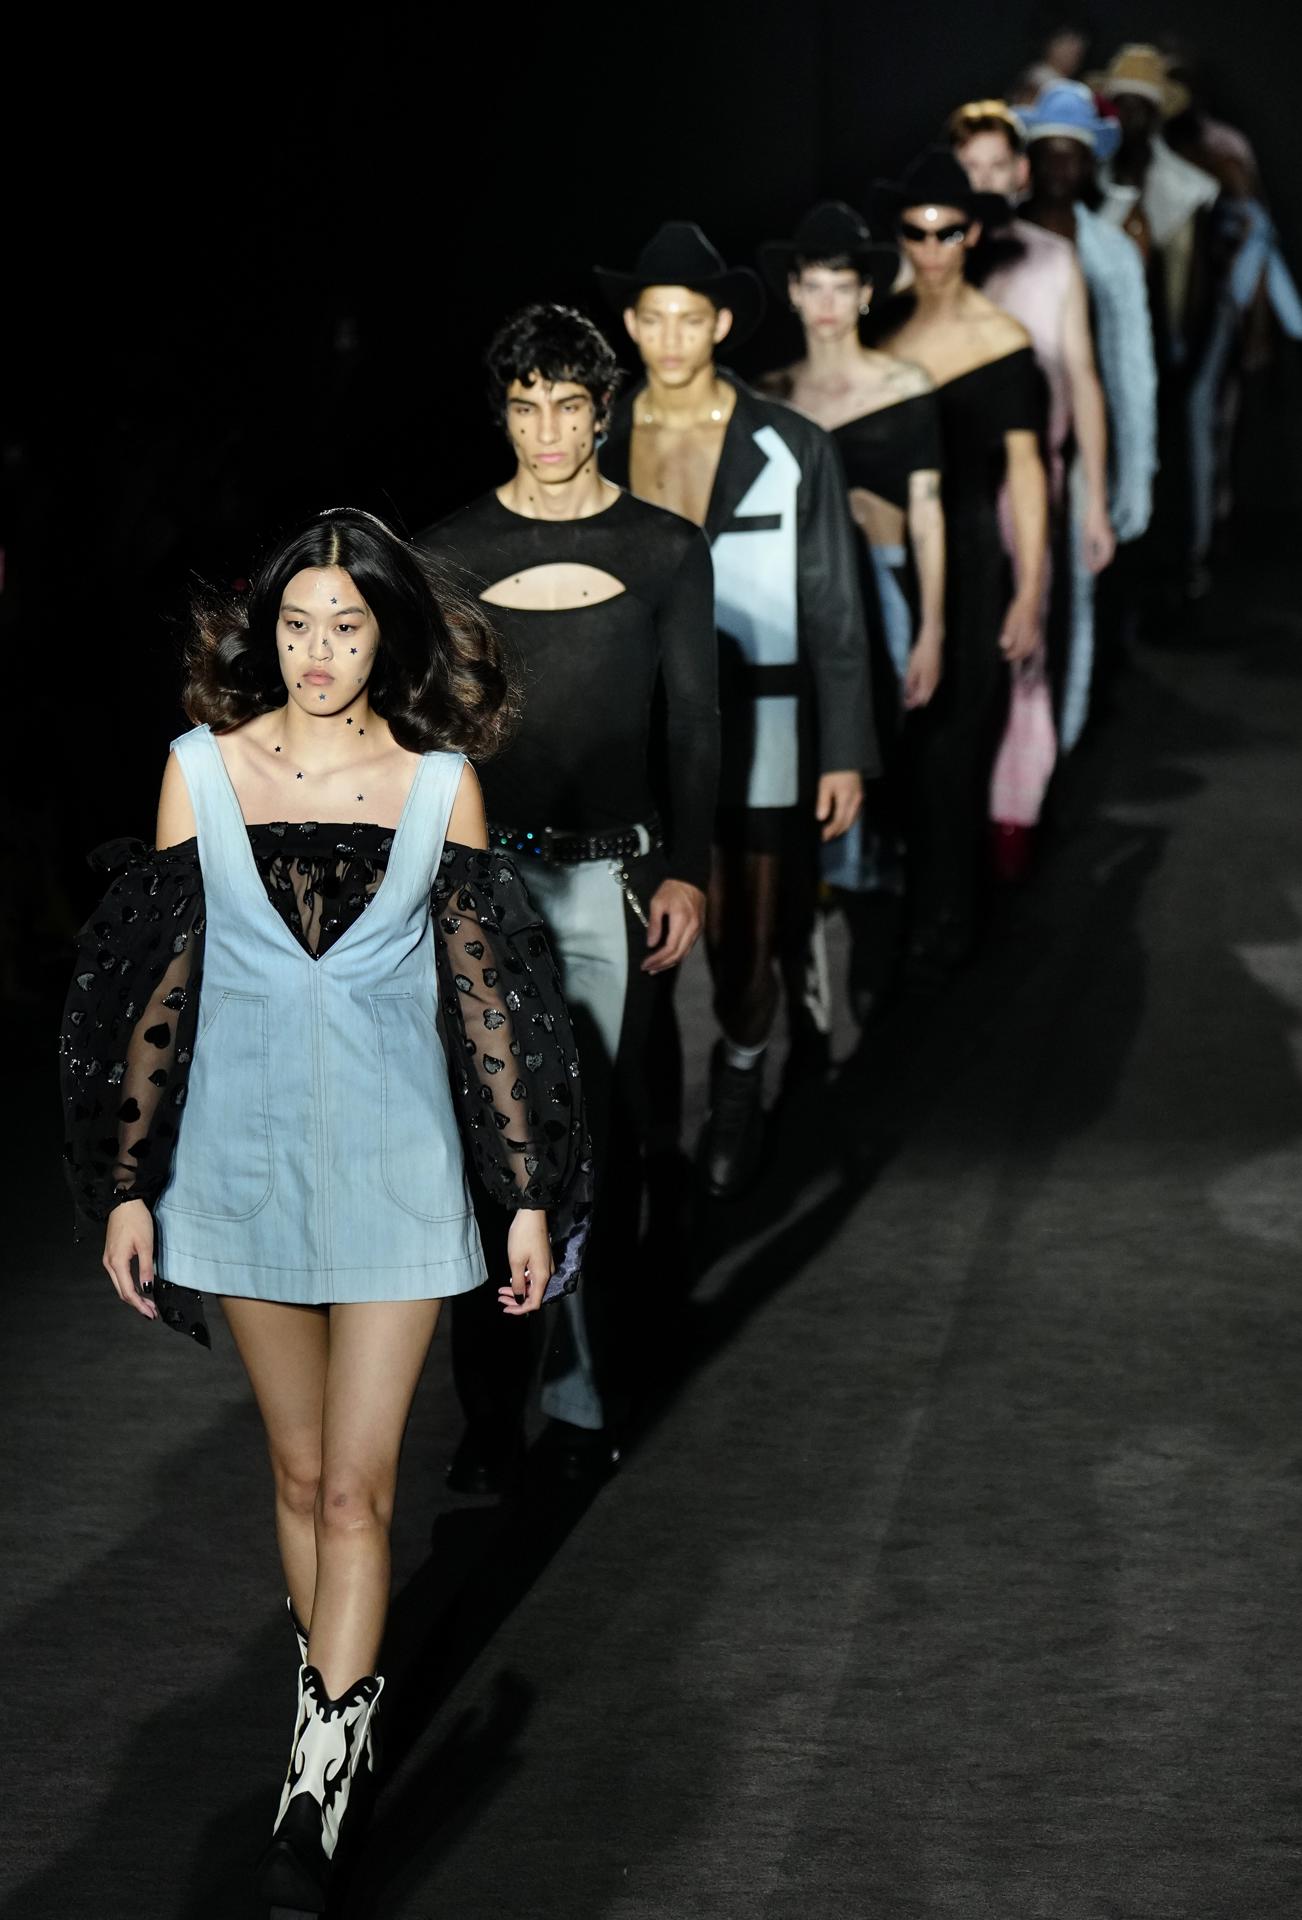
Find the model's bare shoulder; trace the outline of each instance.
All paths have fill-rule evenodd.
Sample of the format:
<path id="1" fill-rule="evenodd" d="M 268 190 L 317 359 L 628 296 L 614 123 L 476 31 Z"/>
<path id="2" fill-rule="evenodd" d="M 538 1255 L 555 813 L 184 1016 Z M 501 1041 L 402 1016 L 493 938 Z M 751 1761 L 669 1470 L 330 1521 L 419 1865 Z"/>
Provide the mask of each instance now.
<path id="1" fill-rule="evenodd" d="M 449 818 L 445 839 L 463 846 L 482 849 L 488 846 L 486 815 L 480 785 L 474 769 L 467 760 L 463 767 L 460 780 Z"/>
<path id="2" fill-rule="evenodd" d="M 996 309 L 996 320 L 991 332 L 992 343 L 996 343 L 999 353 L 1009 353 L 1033 347 L 1032 339 L 1026 328 L 1012 316 Z"/>
<path id="3" fill-rule="evenodd" d="M 912 398 L 934 391 L 935 384 L 930 375 L 918 362 L 891 355 L 892 365 L 888 376 L 893 394 L 901 399 Z"/>
<path id="4" fill-rule="evenodd" d="M 160 850 L 178 845 L 196 835 L 197 829 L 189 792 L 177 755 L 173 752 L 168 755 L 160 792 L 154 845 Z"/>
<path id="5" fill-rule="evenodd" d="M 1032 345 L 1030 334 L 1014 316 L 998 306 L 985 293 L 969 287 L 962 316 L 970 329 L 969 336 L 983 359 L 994 359 Z"/>

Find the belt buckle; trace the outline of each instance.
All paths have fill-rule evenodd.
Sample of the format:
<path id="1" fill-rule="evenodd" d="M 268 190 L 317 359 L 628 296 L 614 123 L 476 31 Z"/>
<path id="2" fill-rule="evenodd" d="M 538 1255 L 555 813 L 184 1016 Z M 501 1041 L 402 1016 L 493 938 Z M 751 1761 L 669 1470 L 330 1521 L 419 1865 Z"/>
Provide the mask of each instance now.
<path id="1" fill-rule="evenodd" d="M 637 857 L 643 857 L 651 851 L 653 843 L 651 834 L 647 826 L 642 823 L 635 823 L 633 830 L 638 840 Z"/>

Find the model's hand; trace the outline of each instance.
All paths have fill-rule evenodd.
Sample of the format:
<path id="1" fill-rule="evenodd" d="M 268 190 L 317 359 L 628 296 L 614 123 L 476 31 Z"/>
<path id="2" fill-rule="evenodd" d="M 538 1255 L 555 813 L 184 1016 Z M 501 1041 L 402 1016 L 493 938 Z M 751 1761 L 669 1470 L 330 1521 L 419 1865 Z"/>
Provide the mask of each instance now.
<path id="1" fill-rule="evenodd" d="M 821 840 L 827 842 L 843 836 L 853 824 L 861 809 L 863 794 L 863 781 L 859 772 L 830 772 L 822 775 L 817 783 L 816 816 L 822 827 Z"/>
<path id="2" fill-rule="evenodd" d="M 930 702 L 940 681 L 942 668 L 942 640 L 937 630 L 921 627 L 908 661 L 902 689 L 902 704 L 907 711 L 924 707 Z"/>
<path id="3" fill-rule="evenodd" d="M 1009 607 L 999 641 L 999 649 L 1010 664 L 1028 658 L 1034 651 L 1040 639 L 1040 597 L 1038 592 L 1033 595 L 1021 593 L 1014 597 Z"/>
<path id="4" fill-rule="evenodd" d="M 139 1200 L 121 1202 L 110 1214 L 106 1226 L 103 1264 L 120 1299 L 148 1319 L 158 1319 L 157 1310 L 149 1294 L 153 1287 L 154 1223 L 148 1205 Z M 138 1282 L 132 1271 L 133 1257 L 137 1264 Z"/>
<path id="5" fill-rule="evenodd" d="M 1110 519 L 1116 541 L 1120 544 L 1129 542 L 1139 537 L 1146 529 L 1151 510 L 1151 502 L 1145 498 L 1146 489 L 1137 485 L 1117 491 L 1110 503 Z"/>
<path id="6" fill-rule="evenodd" d="M 699 937 L 704 920 L 705 896 L 702 890 L 692 884 L 670 878 L 661 883 L 652 897 L 648 911 L 647 946 L 652 950 L 641 964 L 641 971 L 654 974 L 668 970 L 678 965 L 686 958 Z"/>
<path id="7" fill-rule="evenodd" d="M 539 1209 L 520 1208 L 513 1215 L 508 1234 L 507 1247 L 511 1273 L 510 1284 L 499 1289 L 499 1300 L 507 1314 L 516 1317 L 538 1310 L 553 1269 L 546 1212 Z"/>
<path id="8" fill-rule="evenodd" d="M 1110 521 L 1106 505 L 1100 501 L 1086 509 L 1082 526 L 1082 546 L 1085 565 L 1092 575 L 1098 575 L 1111 564 L 1116 552 L 1116 534 Z"/>

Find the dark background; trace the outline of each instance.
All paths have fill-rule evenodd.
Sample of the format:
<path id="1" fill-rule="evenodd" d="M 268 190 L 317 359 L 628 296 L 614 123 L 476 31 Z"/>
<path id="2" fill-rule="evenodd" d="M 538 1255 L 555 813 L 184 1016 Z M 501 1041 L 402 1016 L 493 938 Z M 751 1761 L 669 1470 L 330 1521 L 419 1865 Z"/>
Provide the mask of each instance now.
<path id="1" fill-rule="evenodd" d="M 479 355 L 491 330 L 514 306 L 537 296 L 571 301 L 601 316 L 591 264 L 625 265 L 661 218 L 697 218 L 729 258 L 743 260 L 825 194 L 863 202 L 871 178 L 896 171 L 960 99 L 1001 90 L 1031 54 L 1046 14 L 1037 5 L 823 3 L 515 10 L 273 13 L 98 18 L 28 35 L 11 72 L 16 160 L 28 185 L 13 223 L 11 383 L 4 438 L 5 636 L 36 775 L 15 749 L 2 762 L 15 909 L 28 933 L 6 970 L 43 969 L 94 891 L 81 852 L 117 832 L 148 834 L 167 740 L 185 724 L 177 703 L 179 624 L 191 575 L 229 582 L 250 570 L 263 539 L 296 513 L 352 501 L 413 531 L 505 474 L 504 458 L 480 397 Z M 1293 66 L 1280 43 L 1278 5 L 1094 5 L 1092 64 L 1103 65 L 1118 42 L 1178 29 L 1206 55 L 1208 102 L 1250 133 L 1293 258 L 1302 257 L 1302 194 Z M 796 346 L 788 316 L 774 312 L 738 358 L 743 373 L 774 363 Z"/>

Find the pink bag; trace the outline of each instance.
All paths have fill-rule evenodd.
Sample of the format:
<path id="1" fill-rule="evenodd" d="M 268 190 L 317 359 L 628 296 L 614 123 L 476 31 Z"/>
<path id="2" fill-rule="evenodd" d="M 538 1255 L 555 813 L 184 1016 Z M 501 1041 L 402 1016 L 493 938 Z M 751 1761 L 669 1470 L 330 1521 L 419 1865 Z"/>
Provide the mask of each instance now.
<path id="1" fill-rule="evenodd" d="M 1031 827 L 1038 823 L 1045 793 L 1057 759 L 1057 742 L 1042 642 L 1030 657 L 1013 667 L 1010 707 L 1006 728 L 993 770 L 990 793 L 990 817 L 997 823 Z"/>

